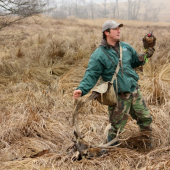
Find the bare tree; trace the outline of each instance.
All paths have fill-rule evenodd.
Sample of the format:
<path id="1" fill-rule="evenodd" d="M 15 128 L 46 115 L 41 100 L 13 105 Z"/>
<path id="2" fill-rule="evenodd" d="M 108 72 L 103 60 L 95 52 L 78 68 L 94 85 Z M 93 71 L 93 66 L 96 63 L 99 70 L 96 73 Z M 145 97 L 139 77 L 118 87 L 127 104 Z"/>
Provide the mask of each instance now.
<path id="1" fill-rule="evenodd" d="M 138 19 L 139 11 L 142 6 L 142 0 L 128 0 L 128 13 L 127 17 L 129 17 L 126 19 L 131 20 L 137 20 Z"/>
<path id="2" fill-rule="evenodd" d="M 131 0 L 128 0 L 128 11 L 127 20 L 130 20 L 131 18 Z"/>
<path id="3" fill-rule="evenodd" d="M 111 8 L 112 8 L 113 18 L 119 18 L 119 14 L 118 3 L 119 0 L 110 0 Z M 116 14 L 117 11 L 117 16 Z"/>
<path id="4" fill-rule="evenodd" d="M 62 0 L 57 4 L 61 4 L 57 6 L 59 7 L 54 10 L 52 15 L 55 17 L 60 18 L 64 18 L 72 16 L 74 16 L 78 18 L 88 18 L 88 16 L 87 5 L 86 0 L 80 0 L 82 1 L 74 0 Z"/>
<path id="5" fill-rule="evenodd" d="M 95 5 L 94 0 L 90 0 L 89 5 L 91 13 L 91 18 L 94 19 L 94 13 L 95 7 L 96 3 Z"/>
<path id="6" fill-rule="evenodd" d="M 153 22 L 159 21 L 158 16 L 163 9 L 165 9 L 165 5 L 162 3 L 161 3 L 158 5 L 153 4 L 150 0 L 147 0 L 145 3 L 145 7 L 144 20 L 147 21 L 155 21 Z"/>
<path id="7" fill-rule="evenodd" d="M 82 0 L 80 1 L 80 5 L 79 9 L 80 7 L 79 17 L 82 18 L 88 18 L 88 13 L 87 4 L 86 0 Z"/>
<path id="8" fill-rule="evenodd" d="M 63 0 L 61 1 L 60 2 L 60 8 L 59 6 L 58 10 L 54 11 L 54 12 L 53 16 L 56 17 L 60 18 L 64 18 L 68 16 L 72 16 L 73 14 L 73 3 L 71 1 L 67 0 Z"/>
<path id="9" fill-rule="evenodd" d="M 104 7 L 103 14 L 106 19 L 107 9 L 107 0 L 103 0 L 103 5 Z"/>
<path id="10" fill-rule="evenodd" d="M 0 29 L 1 29 L 12 24 L 13 23 L 22 19 L 28 17 L 39 14 L 43 12 L 43 7 L 45 6 L 45 2 L 41 0 L 0 0 Z"/>
<path id="11" fill-rule="evenodd" d="M 118 1 L 120 0 L 116 0 L 116 5 L 117 13 L 117 17 L 119 20 L 119 10 Z"/>
<path id="12" fill-rule="evenodd" d="M 80 1 L 79 0 L 75 0 L 71 2 L 70 2 L 72 6 L 73 10 L 73 14 L 78 18 L 79 14 L 80 7 L 79 9 Z"/>
<path id="13" fill-rule="evenodd" d="M 139 9 L 141 8 L 142 4 L 142 0 L 136 0 L 133 2 L 132 9 L 132 20 L 137 20 L 138 19 Z"/>

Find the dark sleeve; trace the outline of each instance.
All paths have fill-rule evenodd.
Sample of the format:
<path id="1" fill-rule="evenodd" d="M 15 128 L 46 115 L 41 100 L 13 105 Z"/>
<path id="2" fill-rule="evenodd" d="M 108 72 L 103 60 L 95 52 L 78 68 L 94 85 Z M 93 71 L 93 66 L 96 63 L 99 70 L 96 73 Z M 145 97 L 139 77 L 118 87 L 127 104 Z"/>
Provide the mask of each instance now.
<path id="1" fill-rule="evenodd" d="M 137 54 L 136 50 L 132 48 L 131 47 L 132 56 L 132 60 L 131 64 L 132 68 L 135 68 L 145 64 L 144 59 L 144 55 L 142 54 Z"/>
<path id="2" fill-rule="evenodd" d="M 86 94 L 94 87 L 102 73 L 104 68 L 102 63 L 100 59 L 96 59 L 94 55 L 92 53 L 92 55 L 89 61 L 88 66 L 85 73 L 83 78 L 78 87 L 76 88 L 79 89 L 82 91 L 82 96 Z"/>

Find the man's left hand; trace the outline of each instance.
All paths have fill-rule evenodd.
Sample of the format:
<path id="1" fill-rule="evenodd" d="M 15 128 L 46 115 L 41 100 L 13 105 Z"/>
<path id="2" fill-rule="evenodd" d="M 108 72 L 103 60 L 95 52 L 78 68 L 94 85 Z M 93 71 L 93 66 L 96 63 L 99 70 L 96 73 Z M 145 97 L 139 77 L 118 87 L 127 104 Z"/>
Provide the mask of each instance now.
<path id="1" fill-rule="evenodd" d="M 145 56 L 148 58 L 152 57 L 153 54 L 155 50 L 153 47 L 149 47 L 146 52 L 147 55 Z"/>

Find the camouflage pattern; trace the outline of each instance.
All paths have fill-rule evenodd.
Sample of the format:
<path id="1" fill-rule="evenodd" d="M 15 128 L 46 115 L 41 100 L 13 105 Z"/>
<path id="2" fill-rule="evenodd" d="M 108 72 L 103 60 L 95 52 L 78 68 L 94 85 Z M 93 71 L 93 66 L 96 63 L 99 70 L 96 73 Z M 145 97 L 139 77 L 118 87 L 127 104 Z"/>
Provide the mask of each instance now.
<path id="1" fill-rule="evenodd" d="M 128 119 L 128 115 L 130 114 L 132 118 L 136 120 L 139 127 L 141 131 L 151 131 L 151 128 L 152 118 L 146 105 L 142 97 L 142 95 L 139 87 L 137 87 L 135 91 L 132 93 L 126 93 L 118 94 L 118 105 L 114 106 L 110 106 L 108 107 L 109 113 L 109 120 L 111 124 L 111 127 L 108 132 L 108 140 L 114 139 L 116 135 L 118 130 L 120 129 L 119 133 L 120 132 L 122 131 Z"/>

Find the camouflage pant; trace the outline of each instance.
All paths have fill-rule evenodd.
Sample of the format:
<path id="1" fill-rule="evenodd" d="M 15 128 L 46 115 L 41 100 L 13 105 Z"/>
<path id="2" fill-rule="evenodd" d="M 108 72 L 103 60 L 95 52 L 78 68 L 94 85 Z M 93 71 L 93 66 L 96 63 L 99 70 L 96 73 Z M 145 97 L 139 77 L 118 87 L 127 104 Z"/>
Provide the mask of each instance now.
<path id="1" fill-rule="evenodd" d="M 144 100 L 143 100 L 141 92 L 139 88 L 138 88 L 132 93 L 127 93 L 119 94 L 118 97 L 118 105 L 114 106 L 110 106 L 108 107 L 109 113 L 109 120 L 111 124 L 111 127 L 108 132 L 108 138 L 111 139 L 115 138 L 117 132 L 119 128 L 121 133 L 124 127 L 127 122 L 128 117 L 128 113 L 130 114 L 132 118 L 136 120 L 138 125 L 139 125 L 140 130 L 147 130 L 151 131 L 151 128 L 152 118 L 147 107 L 146 106 Z"/>

